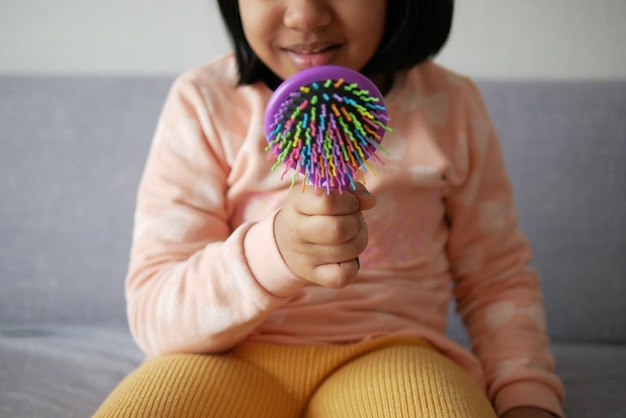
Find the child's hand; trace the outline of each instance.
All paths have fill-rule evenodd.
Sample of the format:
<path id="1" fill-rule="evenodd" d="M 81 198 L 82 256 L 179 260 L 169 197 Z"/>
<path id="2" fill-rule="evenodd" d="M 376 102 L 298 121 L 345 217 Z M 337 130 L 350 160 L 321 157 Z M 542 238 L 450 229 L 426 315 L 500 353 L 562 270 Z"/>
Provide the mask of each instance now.
<path id="1" fill-rule="evenodd" d="M 295 275 L 304 280 L 319 284 L 324 287 L 337 289 L 344 288 L 352 282 L 357 274 L 359 267 L 355 259 L 366 248 L 368 240 L 367 228 L 362 212 L 375 206 L 376 200 L 361 183 L 357 183 L 357 190 L 345 191 L 341 194 L 335 189 L 328 196 L 325 190 L 320 190 L 316 196 L 313 186 L 307 186 L 303 193 L 300 188 L 294 190 L 289 194 L 284 207 L 276 217 L 274 228 L 277 244 L 285 263 Z"/>

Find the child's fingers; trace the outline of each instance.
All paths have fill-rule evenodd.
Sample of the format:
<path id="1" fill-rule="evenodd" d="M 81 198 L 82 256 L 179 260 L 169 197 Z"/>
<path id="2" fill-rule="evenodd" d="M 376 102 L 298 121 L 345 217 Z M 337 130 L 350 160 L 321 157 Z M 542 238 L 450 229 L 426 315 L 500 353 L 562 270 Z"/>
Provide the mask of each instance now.
<path id="1" fill-rule="evenodd" d="M 327 288 L 336 289 L 343 289 L 352 283 L 358 274 L 359 266 L 357 262 L 354 259 L 349 261 L 338 263 L 321 265 L 314 268 L 312 272 L 312 276 L 310 281 Z"/>
<path id="2" fill-rule="evenodd" d="M 366 248 L 368 242 L 367 229 L 361 229 L 351 240 L 344 243 L 334 245 L 314 244 L 308 244 L 306 247 L 306 254 L 311 262 L 312 266 L 317 266 L 325 264 L 333 264 L 350 261 L 359 256 Z"/>
<path id="3" fill-rule="evenodd" d="M 314 187 L 306 187 L 303 192 L 299 190 L 291 191 L 285 206 L 276 217 L 274 228 L 277 244 L 285 262 L 292 272 L 300 278 L 330 288 L 343 288 L 353 281 L 359 270 L 359 265 L 356 259 L 366 248 L 368 240 L 368 231 L 362 211 L 371 208 L 376 204 L 376 200 L 362 184 L 357 184 L 356 190 L 332 190 L 328 195 L 325 190 L 319 190 L 316 195 Z"/>
<path id="4" fill-rule="evenodd" d="M 359 200 L 355 195 L 345 190 L 341 192 L 333 188 L 328 195 L 325 190 L 318 189 L 317 195 L 313 187 L 307 186 L 303 192 L 297 191 L 292 192 L 290 196 L 292 197 L 294 207 L 299 213 L 310 216 L 321 215 L 335 216 L 338 215 L 346 215 L 355 213 L 359 207 Z"/>
<path id="5" fill-rule="evenodd" d="M 362 212 L 359 211 L 349 215 L 327 216 L 320 215 L 308 217 L 300 226 L 303 237 L 307 237 L 307 242 L 317 244 L 335 245 L 347 242 L 353 239 L 365 225 L 365 221 Z"/>
<path id="6" fill-rule="evenodd" d="M 304 192 L 298 191 L 292 192 L 293 203 L 296 210 L 301 213 L 307 215 L 344 215 L 351 214 L 359 210 L 366 210 L 375 206 L 376 202 L 376 198 L 367 190 L 363 184 L 356 182 L 356 190 L 349 189 L 340 191 L 336 189 L 331 189 L 329 194 L 324 190 L 318 189 L 316 194 L 314 187 L 310 186 L 305 187 Z"/>

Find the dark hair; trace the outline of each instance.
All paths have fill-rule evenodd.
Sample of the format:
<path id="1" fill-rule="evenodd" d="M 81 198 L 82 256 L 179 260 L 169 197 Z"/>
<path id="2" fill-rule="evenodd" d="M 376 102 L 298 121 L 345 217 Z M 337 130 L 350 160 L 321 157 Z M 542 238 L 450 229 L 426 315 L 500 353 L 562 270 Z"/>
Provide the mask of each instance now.
<path id="1" fill-rule="evenodd" d="M 367 75 L 391 74 L 399 70 L 408 69 L 436 55 L 447 41 L 451 28 L 454 5 L 454 0 L 388 0 L 385 32 L 382 42 L 375 54 L 361 71 Z M 218 0 L 220 11 L 233 46 L 240 75 L 239 83 L 248 85 L 261 80 L 273 89 L 282 81 L 253 52 L 245 37 L 241 21 L 237 0 Z"/>

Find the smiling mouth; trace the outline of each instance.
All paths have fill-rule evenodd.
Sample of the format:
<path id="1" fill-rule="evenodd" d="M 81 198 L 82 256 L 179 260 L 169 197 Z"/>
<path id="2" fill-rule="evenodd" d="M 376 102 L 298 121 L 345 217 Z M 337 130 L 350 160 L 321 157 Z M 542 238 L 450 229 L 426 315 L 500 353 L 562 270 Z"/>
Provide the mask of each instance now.
<path id="1" fill-rule="evenodd" d="M 290 59 L 298 68 L 303 69 L 316 66 L 329 64 L 340 48 L 340 44 L 327 44 L 325 45 L 298 45 L 289 47 L 282 49 L 286 52 Z"/>
<path id="2" fill-rule="evenodd" d="M 297 54 L 306 55 L 310 55 L 326 53 L 339 48 L 341 46 L 337 44 L 332 44 L 328 45 L 318 46 L 314 45 L 308 46 L 304 45 L 300 46 L 298 45 L 282 48 L 287 52 Z"/>

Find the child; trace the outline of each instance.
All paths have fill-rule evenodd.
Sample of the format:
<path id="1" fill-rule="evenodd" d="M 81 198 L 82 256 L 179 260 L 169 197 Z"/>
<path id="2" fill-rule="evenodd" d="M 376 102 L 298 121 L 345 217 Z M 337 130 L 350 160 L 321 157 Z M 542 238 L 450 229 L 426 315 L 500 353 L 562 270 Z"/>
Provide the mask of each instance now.
<path id="1" fill-rule="evenodd" d="M 452 18 L 453 0 L 219 0 L 221 11 L 236 51 L 181 76 L 173 86 L 162 113 L 139 192 L 132 255 L 127 282 L 128 316 L 134 337 L 149 359 L 119 385 L 97 412 L 96 417 L 324 417 L 562 417 L 563 387 L 554 374 L 537 275 L 527 265 L 531 251 L 516 226 L 516 213 L 499 143 L 481 98 L 472 82 L 429 61 L 447 40 Z M 391 156 L 350 193 L 315 193 L 313 187 L 293 188 L 270 169 L 262 121 L 267 101 L 278 82 L 305 68 L 324 64 L 343 65 L 368 75 L 384 92 L 393 130 L 383 141 Z M 446 337 L 446 312 L 453 295 L 472 339 L 473 354 Z"/>

